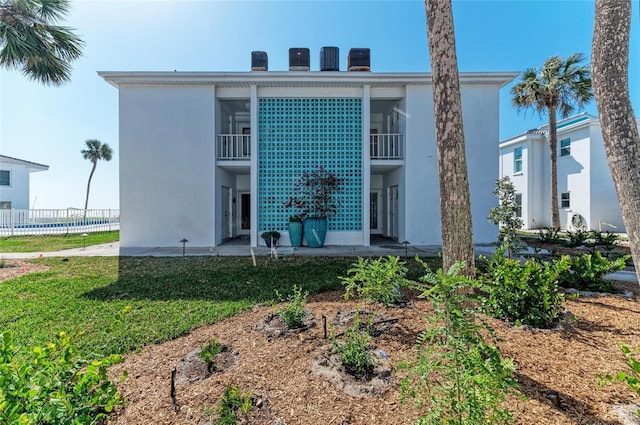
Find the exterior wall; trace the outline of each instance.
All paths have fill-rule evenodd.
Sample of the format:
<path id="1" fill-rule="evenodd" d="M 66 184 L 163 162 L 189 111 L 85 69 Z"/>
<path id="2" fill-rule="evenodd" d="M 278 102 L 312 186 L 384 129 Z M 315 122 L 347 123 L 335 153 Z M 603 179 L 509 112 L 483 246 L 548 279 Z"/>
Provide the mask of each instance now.
<path id="1" fill-rule="evenodd" d="M 471 200 L 471 210 L 473 223 L 474 243 L 485 243 L 496 242 L 498 227 L 488 222 L 487 217 L 490 208 L 497 205 L 497 200 L 492 194 L 498 175 L 498 146 L 496 142 L 499 138 L 499 106 L 499 92 L 495 87 L 484 85 L 463 86 L 461 88 L 465 145 Z"/>
<path id="2" fill-rule="evenodd" d="M 558 181 L 558 198 L 561 227 L 566 229 L 570 225 L 572 214 L 579 214 L 586 219 L 586 224 L 590 222 L 591 189 L 590 182 L 591 169 L 590 165 L 591 147 L 590 135 L 588 126 L 581 126 L 578 128 L 558 131 L 558 155 L 557 159 Z M 570 156 L 560 157 L 560 151 L 561 140 L 570 139 Z M 561 207 L 561 193 L 569 192 L 570 200 L 570 208 Z"/>
<path id="3" fill-rule="evenodd" d="M 439 183 L 433 109 L 433 97 L 431 88 L 419 86 L 409 86 L 406 90 L 405 106 L 406 118 L 404 184 L 400 183 L 399 203 L 401 208 L 399 220 L 399 241 L 407 240 L 414 245 L 434 245 L 441 244 L 441 226 L 439 200 Z M 388 186 L 400 181 L 400 175 L 388 182 Z"/>
<path id="4" fill-rule="evenodd" d="M 29 209 L 29 175 L 30 173 L 28 168 L 22 165 L 12 164 L 0 163 L 0 170 L 8 170 L 10 173 L 10 186 L 0 186 L 0 201 L 7 202 L 11 202 L 11 209 Z"/>
<path id="5" fill-rule="evenodd" d="M 126 247 L 159 247 L 180 246 L 179 241 L 186 237 L 190 246 L 214 246 L 214 215 L 215 159 L 214 154 L 215 126 L 214 90 L 210 87 L 195 87 L 181 86 L 169 87 L 139 86 L 120 86 L 119 110 L 120 134 L 120 194 L 121 216 L 121 246 Z"/>
<path id="6" fill-rule="evenodd" d="M 615 187 L 606 156 L 602 134 L 599 122 L 592 122 L 590 127 L 591 141 L 590 146 L 591 194 L 590 219 L 588 224 L 591 229 L 604 231 L 621 232 L 625 231 L 622 215 Z"/>

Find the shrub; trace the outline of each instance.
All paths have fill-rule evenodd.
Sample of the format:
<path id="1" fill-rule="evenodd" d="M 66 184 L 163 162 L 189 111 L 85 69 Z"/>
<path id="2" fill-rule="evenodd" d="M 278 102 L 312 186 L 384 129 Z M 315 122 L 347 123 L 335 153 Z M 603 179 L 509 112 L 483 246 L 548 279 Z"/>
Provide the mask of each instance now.
<path id="1" fill-rule="evenodd" d="M 213 337 L 210 342 L 203 346 L 200 351 L 199 356 L 204 362 L 208 364 L 212 362 L 215 357 L 216 356 L 225 350 L 225 346 L 219 343 Z"/>
<path id="2" fill-rule="evenodd" d="M 334 351 L 340 355 L 341 361 L 347 372 L 358 378 L 362 378 L 370 375 L 373 372 L 375 356 L 369 351 L 369 332 L 370 324 L 362 329 L 358 312 L 356 312 L 353 324 L 344 332 L 345 340 L 342 344 L 334 338 L 332 340 Z M 371 315 L 372 319 L 376 315 Z"/>
<path id="3" fill-rule="evenodd" d="M 294 284 L 293 289 L 293 294 L 286 299 L 281 296 L 277 290 L 276 294 L 281 302 L 288 302 L 283 308 L 276 311 L 276 312 L 289 329 L 293 329 L 302 327 L 304 323 L 305 312 L 304 309 L 308 295 L 308 291 L 302 292 L 302 287 Z"/>
<path id="4" fill-rule="evenodd" d="M 557 317 L 563 305 L 564 298 L 558 289 L 560 274 L 569 267 L 569 257 L 565 256 L 558 260 L 554 260 L 550 263 L 544 263 L 531 259 L 527 260 L 523 266 L 517 261 L 504 257 L 504 248 L 499 248 L 487 263 L 487 272 L 481 276 L 481 288 L 487 295 L 481 299 L 481 309 L 491 316 L 519 324 L 525 324 L 537 327 L 549 327 Z"/>
<path id="5" fill-rule="evenodd" d="M 558 244 L 562 242 L 563 240 L 559 233 L 559 229 L 551 228 L 547 227 L 540 230 L 538 236 L 539 240 L 544 243 Z"/>
<path id="6" fill-rule="evenodd" d="M 511 359 L 502 359 L 498 349 L 485 341 L 481 333 L 483 329 L 493 336 L 493 331 L 484 323 L 478 324 L 477 315 L 469 288 L 478 285 L 475 281 L 458 275 L 465 263 L 455 263 L 446 274 L 440 269 L 436 274 L 429 270 L 422 280 L 431 286 L 417 286 L 422 292 L 421 297 L 430 300 L 436 313 L 430 320 L 430 326 L 418 339 L 415 351 L 417 360 L 400 365 L 409 372 L 400 385 L 404 401 L 408 395 L 414 399 L 416 406 L 424 410 L 424 416 L 419 419 L 418 424 L 432 424 L 470 425 L 496 423 L 511 423 L 513 419 L 508 409 L 502 408 L 507 394 L 511 393 L 517 384 L 513 376 L 515 368 Z"/>
<path id="7" fill-rule="evenodd" d="M 510 257 L 526 249 L 526 244 L 517 232 L 523 227 L 523 221 L 518 215 L 518 211 L 519 207 L 516 201 L 515 187 L 508 176 L 506 176 L 496 181 L 493 193 L 499 199 L 499 205 L 490 209 L 489 214 L 487 218 L 490 223 L 500 226 L 500 233 L 498 242 L 506 246 Z"/>
<path id="8" fill-rule="evenodd" d="M 348 299 L 352 296 L 356 296 L 374 302 L 380 302 L 386 306 L 398 303 L 402 301 L 402 296 L 399 287 L 408 285 L 409 281 L 405 278 L 408 271 L 404 262 L 399 261 L 399 257 L 389 256 L 385 258 L 382 257 L 376 260 L 359 257 L 358 262 L 354 264 L 347 270 L 348 276 L 343 276 L 339 277 L 345 289 L 344 298 Z"/>
<path id="9" fill-rule="evenodd" d="M 243 394 L 239 386 L 233 385 L 229 385 L 225 389 L 217 410 L 218 418 L 216 422 L 217 425 L 234 425 L 238 423 L 238 415 L 239 411 L 242 415 L 246 415 L 252 406 L 253 403 L 251 398 L 253 390 L 249 390 L 247 393 Z"/>
<path id="10" fill-rule="evenodd" d="M 588 240 L 590 236 L 590 232 L 580 229 L 575 229 L 577 230 L 567 231 L 566 234 L 568 239 L 563 243 L 568 247 L 576 247 L 584 245 Z"/>
<path id="11" fill-rule="evenodd" d="M 599 384 L 603 385 L 607 382 L 622 382 L 626 383 L 628 387 L 638 395 L 640 396 L 640 346 L 635 350 L 638 354 L 638 358 L 637 360 L 631 348 L 625 344 L 620 344 L 621 350 L 627 359 L 627 365 L 631 371 L 630 375 L 623 371 L 619 371 L 615 376 L 607 375 L 600 378 Z M 640 416 L 640 408 L 636 413 Z"/>
<path id="12" fill-rule="evenodd" d="M 575 288 L 581 290 L 604 292 L 613 292 L 613 284 L 609 281 L 603 279 L 603 276 L 612 272 L 624 269 L 626 261 L 630 256 L 623 256 L 611 262 L 597 251 L 592 254 L 582 254 L 572 258 L 569 263 L 569 268 L 561 273 L 559 277 L 559 284 L 562 286 Z"/>
<path id="13" fill-rule="evenodd" d="M 89 362 L 79 358 L 69 336 L 61 332 L 56 343 L 48 343 L 45 347 L 35 346 L 26 353 L 20 353 L 13 344 L 12 332 L 6 331 L 0 334 L 0 423 L 33 424 L 97 424 L 102 422 L 116 406 L 125 404 L 124 400 L 117 391 L 115 384 L 108 379 L 107 370 L 111 365 L 123 362 L 118 354 Z M 126 377 L 126 372 L 120 377 L 123 381 Z"/>

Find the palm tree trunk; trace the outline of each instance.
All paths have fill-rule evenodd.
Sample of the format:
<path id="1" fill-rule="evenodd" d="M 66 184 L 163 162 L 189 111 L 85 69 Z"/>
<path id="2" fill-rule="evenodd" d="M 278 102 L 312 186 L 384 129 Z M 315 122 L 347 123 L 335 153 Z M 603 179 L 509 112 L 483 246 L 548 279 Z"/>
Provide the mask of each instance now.
<path id="1" fill-rule="evenodd" d="M 467 267 L 461 272 L 468 276 L 475 276 L 473 237 L 469 187 L 467 171 L 460 90 L 451 0 L 425 0 L 428 35 L 428 43 L 432 73 L 435 122 L 439 172 L 442 242 L 443 269 L 448 270 L 456 261 L 464 261 Z"/>
<path id="2" fill-rule="evenodd" d="M 640 137 L 630 100 L 628 78 L 629 42 L 631 14 L 631 0 L 596 0 L 594 35 L 592 47 L 592 81 L 600 118 L 605 149 L 618 197 L 638 280 L 640 281 Z"/>
<path id="3" fill-rule="evenodd" d="M 557 126 L 556 105 L 550 106 L 548 111 L 549 117 L 549 137 L 550 159 L 550 192 L 551 196 L 550 200 L 551 218 L 551 227 L 554 229 L 560 229 L 559 207 L 558 198 L 557 158 Z"/>
<path id="4" fill-rule="evenodd" d="M 87 187 L 85 204 L 84 209 L 84 217 L 86 220 L 86 216 L 88 207 L 88 201 L 89 197 L 91 180 L 97 166 L 97 161 L 94 161 L 93 164 L 88 181 Z"/>

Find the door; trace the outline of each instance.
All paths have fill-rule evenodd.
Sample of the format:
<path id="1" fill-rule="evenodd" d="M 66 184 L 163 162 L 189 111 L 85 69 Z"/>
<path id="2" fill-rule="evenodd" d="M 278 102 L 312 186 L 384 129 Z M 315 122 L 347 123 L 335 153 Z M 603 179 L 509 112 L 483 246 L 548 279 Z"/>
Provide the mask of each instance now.
<path id="1" fill-rule="evenodd" d="M 251 208 L 250 197 L 250 192 L 238 192 L 238 198 L 239 200 L 237 216 L 238 214 L 238 235 L 249 235 L 250 233 Z"/>
<path id="2" fill-rule="evenodd" d="M 227 239 L 232 237 L 232 214 L 231 210 L 232 198 L 232 192 L 231 188 L 222 185 L 222 233 L 221 235 L 223 240 Z"/>
<path id="3" fill-rule="evenodd" d="M 382 234 L 381 208 L 382 210 L 382 190 L 372 190 L 370 193 L 370 206 L 369 210 L 370 218 L 370 234 Z"/>
<path id="4" fill-rule="evenodd" d="M 396 185 L 388 188 L 388 201 L 387 205 L 388 209 L 388 237 L 392 238 L 397 240 L 398 236 L 399 203 L 398 196 L 398 186 Z"/>

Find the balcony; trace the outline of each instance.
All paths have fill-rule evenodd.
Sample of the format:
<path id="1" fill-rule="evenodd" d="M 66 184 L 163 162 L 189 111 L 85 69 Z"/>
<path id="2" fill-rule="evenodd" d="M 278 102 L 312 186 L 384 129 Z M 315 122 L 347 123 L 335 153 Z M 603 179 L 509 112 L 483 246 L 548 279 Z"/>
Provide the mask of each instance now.
<path id="1" fill-rule="evenodd" d="M 403 134 L 370 134 L 370 156 L 371 160 L 402 160 L 404 157 L 404 153 Z"/>
<path id="2" fill-rule="evenodd" d="M 251 136 L 247 134 L 219 134 L 217 137 L 217 158 L 220 160 L 249 160 L 251 156 Z"/>
<path id="3" fill-rule="evenodd" d="M 251 136 L 247 134 L 219 134 L 217 137 L 217 156 L 218 160 L 225 160 L 234 161 L 249 160 L 251 157 Z M 404 159 L 404 149 L 403 134 L 370 134 L 370 156 L 371 160 L 400 160 Z"/>

